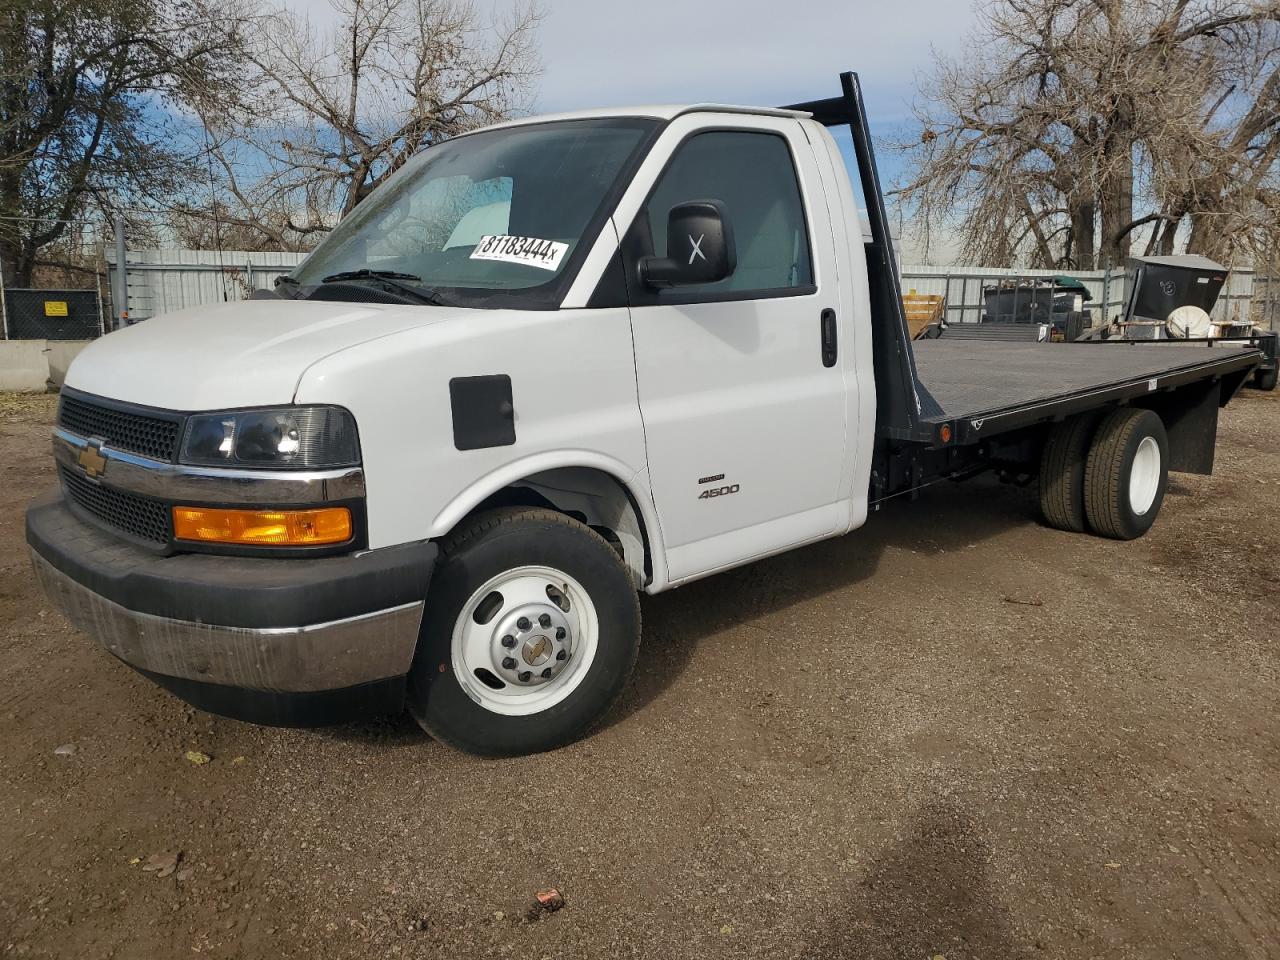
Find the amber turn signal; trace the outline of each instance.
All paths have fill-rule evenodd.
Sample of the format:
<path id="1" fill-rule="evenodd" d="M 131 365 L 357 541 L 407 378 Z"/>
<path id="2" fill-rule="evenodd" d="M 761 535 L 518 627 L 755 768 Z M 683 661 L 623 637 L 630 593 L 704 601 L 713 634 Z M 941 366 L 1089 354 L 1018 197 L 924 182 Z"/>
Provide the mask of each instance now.
<path id="1" fill-rule="evenodd" d="M 174 537 L 179 540 L 254 546 L 310 546 L 343 543 L 352 538 L 352 523 L 350 510 L 344 506 L 302 510 L 247 510 L 176 506 L 173 510 Z"/>

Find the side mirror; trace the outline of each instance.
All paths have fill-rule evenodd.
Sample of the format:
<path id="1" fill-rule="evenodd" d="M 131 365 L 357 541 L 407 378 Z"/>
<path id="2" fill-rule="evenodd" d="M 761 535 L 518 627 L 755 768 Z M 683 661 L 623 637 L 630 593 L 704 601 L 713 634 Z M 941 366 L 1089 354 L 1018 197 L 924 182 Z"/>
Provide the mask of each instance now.
<path id="1" fill-rule="evenodd" d="M 716 282 L 730 276 L 736 267 L 736 251 L 732 229 L 722 204 L 715 200 L 699 200 L 680 204 L 670 209 L 667 228 L 667 257 L 644 257 L 640 263 L 641 276 L 644 282 L 652 286 L 662 287 Z"/>

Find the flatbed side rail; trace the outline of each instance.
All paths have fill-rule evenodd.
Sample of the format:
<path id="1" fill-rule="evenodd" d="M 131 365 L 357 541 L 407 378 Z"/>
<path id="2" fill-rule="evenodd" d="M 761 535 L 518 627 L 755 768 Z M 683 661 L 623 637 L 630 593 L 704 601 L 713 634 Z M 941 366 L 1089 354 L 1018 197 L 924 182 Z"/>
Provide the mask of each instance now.
<path id="1" fill-rule="evenodd" d="M 1081 338 L 1070 342 L 1084 344 L 1121 344 L 1146 346 L 1167 344 L 1172 345 L 1201 344 L 1211 348 L 1226 344 L 1235 344 L 1246 345 L 1262 351 L 1264 355 L 1270 357 L 1280 339 L 1269 331 L 1263 331 L 1258 333 L 1209 337 L 1185 338 L 1135 339 L 1121 337 L 1099 338 Z"/>
<path id="2" fill-rule="evenodd" d="M 942 413 L 919 379 L 910 343 L 901 292 L 900 276 L 889 230 L 888 220 L 858 75 L 850 70 L 841 74 L 842 96 L 798 104 L 785 108 L 810 113 L 815 120 L 827 127 L 848 125 L 851 131 L 872 238 L 867 258 L 871 278 L 870 289 L 874 366 L 877 391 L 877 433 L 881 438 L 933 442 L 933 428 L 925 421 Z"/>

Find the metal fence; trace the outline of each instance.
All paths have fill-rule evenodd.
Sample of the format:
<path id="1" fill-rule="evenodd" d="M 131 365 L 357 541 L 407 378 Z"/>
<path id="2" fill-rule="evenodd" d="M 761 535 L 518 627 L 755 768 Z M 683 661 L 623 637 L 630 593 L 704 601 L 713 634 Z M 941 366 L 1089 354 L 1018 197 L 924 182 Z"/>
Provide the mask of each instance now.
<path id="1" fill-rule="evenodd" d="M 7 288 L 3 292 L 3 326 L 5 339 L 87 340 L 99 337 L 104 332 L 102 306 L 98 289 L 53 289 Z"/>
<path id="2" fill-rule="evenodd" d="M 256 287 L 270 287 L 275 276 L 289 271 L 304 259 L 304 253 L 161 249 L 127 251 L 125 259 L 130 322 L 189 307 L 245 299 Z M 985 308 L 984 288 L 1001 282 L 1050 278 L 1063 275 L 1063 271 L 980 267 L 942 267 L 910 265 L 903 267 L 902 290 L 944 295 L 949 322 L 978 322 Z M 1232 271 L 1212 314 L 1217 319 L 1249 319 L 1265 329 L 1280 329 L 1280 278 L 1240 269 Z M 1080 281 L 1093 297 L 1086 305 L 1094 325 L 1113 318 L 1123 310 L 1126 297 L 1126 271 L 1119 269 L 1068 273 Z M 109 249 L 106 255 L 112 279 L 111 289 L 115 291 L 116 255 Z"/>
<path id="3" fill-rule="evenodd" d="M 100 223 L 87 220 L 58 221 L 0 216 L 0 247 L 7 269 L 0 272 L 0 324 L 5 340 L 84 340 L 99 337 L 106 328 L 109 306 L 105 286 L 105 264 L 102 254 L 103 239 Z M 56 226 L 61 230 L 59 237 L 42 247 L 38 258 L 15 277 L 23 238 Z"/>
<path id="4" fill-rule="evenodd" d="M 275 277 L 288 272 L 305 258 L 306 254 L 280 251 L 209 251 L 171 248 L 152 250 L 127 250 L 125 257 L 125 273 L 127 284 L 127 307 L 130 323 L 189 307 L 243 300 L 257 287 L 271 287 Z M 117 254 L 109 249 L 106 255 L 112 290 L 117 290 Z M 118 304 L 114 312 L 119 317 L 121 310 Z"/>
<path id="5" fill-rule="evenodd" d="M 299 252 L 182 249 L 175 235 L 134 210 L 138 222 L 68 221 L 66 235 L 48 250 L 43 263 L 22 286 L 36 289 L 4 295 L 4 283 L 0 280 L 0 309 L 7 338 L 45 338 L 50 329 L 54 336 L 94 335 L 91 322 L 58 316 L 58 292 L 66 293 L 68 314 L 77 312 L 71 301 L 96 293 L 102 329 L 113 329 L 127 309 L 128 323 L 187 308 L 246 299 L 255 288 L 271 287 L 274 278 L 295 268 L 307 255 Z M 986 310 L 985 287 L 1022 280 L 1044 280 L 1066 273 L 1080 281 L 1092 297 L 1085 305 L 1093 324 L 1107 321 L 1123 311 L 1127 290 L 1127 271 L 1119 269 L 1074 272 L 993 267 L 908 265 L 902 268 L 902 290 L 945 297 L 946 318 L 952 322 L 977 322 Z M 1234 269 L 1213 310 L 1214 319 L 1249 321 L 1264 329 L 1280 330 L 1280 273 Z M 125 260 L 124 289 L 119 286 L 119 259 Z M 130 237 L 137 249 L 125 248 Z M 7 235 L 0 228 L 0 244 Z"/>
<path id="6" fill-rule="evenodd" d="M 1280 330 L 1280 276 L 1273 274 L 1255 274 L 1252 292 L 1252 321 L 1260 328 L 1273 331 Z"/>
<path id="7" fill-rule="evenodd" d="M 984 288 L 999 283 L 1050 279 L 1064 274 L 1080 281 L 1093 298 L 1085 303 L 1094 325 L 1108 321 L 1123 311 L 1127 293 L 1126 271 L 1121 269 L 1075 272 L 1056 270 L 1024 270 L 982 267 L 933 267 L 908 265 L 902 271 L 903 292 L 943 295 L 948 323 L 981 321 L 985 306 Z M 1280 329 L 1280 278 L 1237 268 L 1231 272 L 1212 312 L 1214 319 L 1254 323 L 1265 329 Z"/>

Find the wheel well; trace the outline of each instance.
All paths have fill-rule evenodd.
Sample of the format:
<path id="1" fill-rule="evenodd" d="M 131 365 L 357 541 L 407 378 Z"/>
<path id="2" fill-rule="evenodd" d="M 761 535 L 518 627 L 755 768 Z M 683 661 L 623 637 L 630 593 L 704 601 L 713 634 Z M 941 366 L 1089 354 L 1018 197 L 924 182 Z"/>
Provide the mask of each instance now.
<path id="1" fill-rule="evenodd" d="M 551 509 L 582 522 L 600 534 L 618 552 L 630 570 L 637 589 L 641 589 L 652 577 L 651 547 L 643 518 L 627 489 L 612 475 L 592 468 L 566 467 L 538 473 L 509 484 L 482 500 L 460 523 L 482 511 L 505 506 L 525 506 Z"/>

